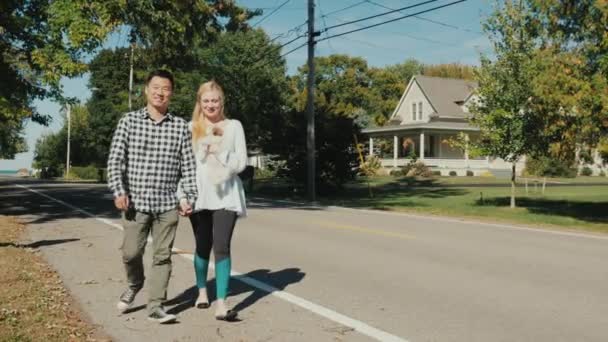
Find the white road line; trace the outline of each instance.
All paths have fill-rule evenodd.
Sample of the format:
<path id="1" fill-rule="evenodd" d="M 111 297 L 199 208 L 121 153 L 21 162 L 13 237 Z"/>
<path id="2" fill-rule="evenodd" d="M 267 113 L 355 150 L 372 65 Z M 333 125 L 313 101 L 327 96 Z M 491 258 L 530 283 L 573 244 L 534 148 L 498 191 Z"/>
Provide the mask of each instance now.
<path id="1" fill-rule="evenodd" d="M 319 315 L 335 322 L 351 328 L 360 333 L 379 341 L 394 342 L 407 342 L 407 340 L 378 329 L 367 324 L 347 316 L 284 291 L 262 282 L 251 277 L 244 276 L 243 274 L 233 270 L 231 274 L 235 276 L 234 278 L 258 289 Z M 42 192 L 19 184 L 14 185 L 34 193 L 91 217 L 98 221 L 123 231 L 122 226 L 104 218 L 100 218 L 85 210 L 77 207 L 48 195 Z M 193 260 L 193 255 L 189 254 L 176 254 L 191 261 Z M 174 252 L 182 251 L 177 248 L 173 248 Z M 213 265 L 209 265 L 211 269 Z"/>
<path id="2" fill-rule="evenodd" d="M 277 200 L 255 197 L 254 200 L 261 201 L 281 203 L 293 205 L 311 206 L 313 207 L 355 212 L 362 212 L 380 215 L 384 215 L 406 217 L 421 219 L 426 220 L 453 223 L 472 224 L 481 225 L 505 229 L 510 229 L 543 233 L 564 236 L 603 240 L 608 240 L 608 236 L 553 230 L 514 225 L 497 223 L 488 223 L 481 221 L 468 220 L 428 215 L 423 215 L 400 212 L 384 211 L 369 209 L 352 208 L 337 206 L 323 206 L 310 204 L 303 202 L 299 202 L 287 200 Z"/>

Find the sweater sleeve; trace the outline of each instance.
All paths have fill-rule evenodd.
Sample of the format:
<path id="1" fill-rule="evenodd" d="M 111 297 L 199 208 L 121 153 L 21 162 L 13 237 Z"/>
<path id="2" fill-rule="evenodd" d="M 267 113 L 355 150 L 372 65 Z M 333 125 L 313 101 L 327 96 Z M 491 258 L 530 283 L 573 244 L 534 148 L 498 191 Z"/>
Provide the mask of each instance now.
<path id="1" fill-rule="evenodd" d="M 228 169 L 231 174 L 237 174 L 243 171 L 247 164 L 247 148 L 245 138 L 244 130 L 242 125 L 239 120 L 234 120 L 235 127 L 234 130 L 234 150 L 227 150 L 220 152 L 217 156 L 219 161 Z"/>

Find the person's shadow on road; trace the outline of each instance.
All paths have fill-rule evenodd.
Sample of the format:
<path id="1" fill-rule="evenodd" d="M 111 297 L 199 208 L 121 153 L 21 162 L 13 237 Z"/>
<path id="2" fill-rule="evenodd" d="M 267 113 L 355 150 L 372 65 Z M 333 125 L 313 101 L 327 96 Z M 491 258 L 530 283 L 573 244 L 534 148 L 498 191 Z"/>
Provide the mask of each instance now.
<path id="1" fill-rule="evenodd" d="M 245 274 L 231 277 L 229 296 L 236 296 L 245 293 L 250 293 L 247 297 L 237 304 L 232 309 L 238 311 L 242 311 L 254 304 L 263 298 L 274 292 L 283 290 L 292 284 L 298 283 L 305 277 L 305 273 L 298 268 L 288 268 L 278 271 L 271 271 L 267 269 L 261 269 L 249 272 Z M 180 294 L 164 303 L 164 305 L 169 306 L 176 305 L 167 312 L 176 314 L 193 307 L 198 293 L 196 286 L 192 286 L 184 291 Z M 207 282 L 207 289 L 210 302 L 215 300 L 216 288 L 214 279 Z"/>

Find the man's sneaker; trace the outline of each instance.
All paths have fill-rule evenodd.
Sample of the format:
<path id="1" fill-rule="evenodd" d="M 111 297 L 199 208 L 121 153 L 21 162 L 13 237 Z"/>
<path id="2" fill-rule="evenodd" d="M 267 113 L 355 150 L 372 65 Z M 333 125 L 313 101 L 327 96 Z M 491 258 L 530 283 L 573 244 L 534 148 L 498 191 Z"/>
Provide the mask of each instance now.
<path id="1" fill-rule="evenodd" d="M 141 289 L 141 287 L 131 288 L 133 287 L 128 287 L 122 294 L 119 299 L 119 301 L 117 304 L 117 309 L 122 313 L 123 313 L 129 309 L 132 305 L 137 294 Z"/>
<path id="2" fill-rule="evenodd" d="M 148 316 L 148 320 L 157 322 L 161 324 L 171 323 L 176 321 L 177 317 L 176 315 L 166 313 L 162 307 L 161 307 L 154 309 Z"/>

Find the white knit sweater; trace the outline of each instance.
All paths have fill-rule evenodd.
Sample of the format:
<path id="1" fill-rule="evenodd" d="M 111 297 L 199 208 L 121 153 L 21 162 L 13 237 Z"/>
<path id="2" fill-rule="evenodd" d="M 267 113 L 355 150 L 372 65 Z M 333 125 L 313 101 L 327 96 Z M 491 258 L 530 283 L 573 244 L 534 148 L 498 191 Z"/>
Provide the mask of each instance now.
<path id="1" fill-rule="evenodd" d="M 242 183 L 238 175 L 247 165 L 247 151 L 244 132 L 242 125 L 237 119 L 226 119 L 220 124 L 224 132 L 221 138 L 208 136 L 193 142 L 196 164 L 196 177 L 198 196 L 194 206 L 194 212 L 206 209 L 212 210 L 223 209 L 234 211 L 241 217 L 246 216 L 246 206 L 245 195 Z M 216 144 L 217 153 L 208 154 L 205 144 Z M 178 198 L 182 197 L 181 187 L 179 187 Z M 190 123 L 190 130 L 193 125 Z M 208 127 L 209 131 L 213 127 Z"/>

